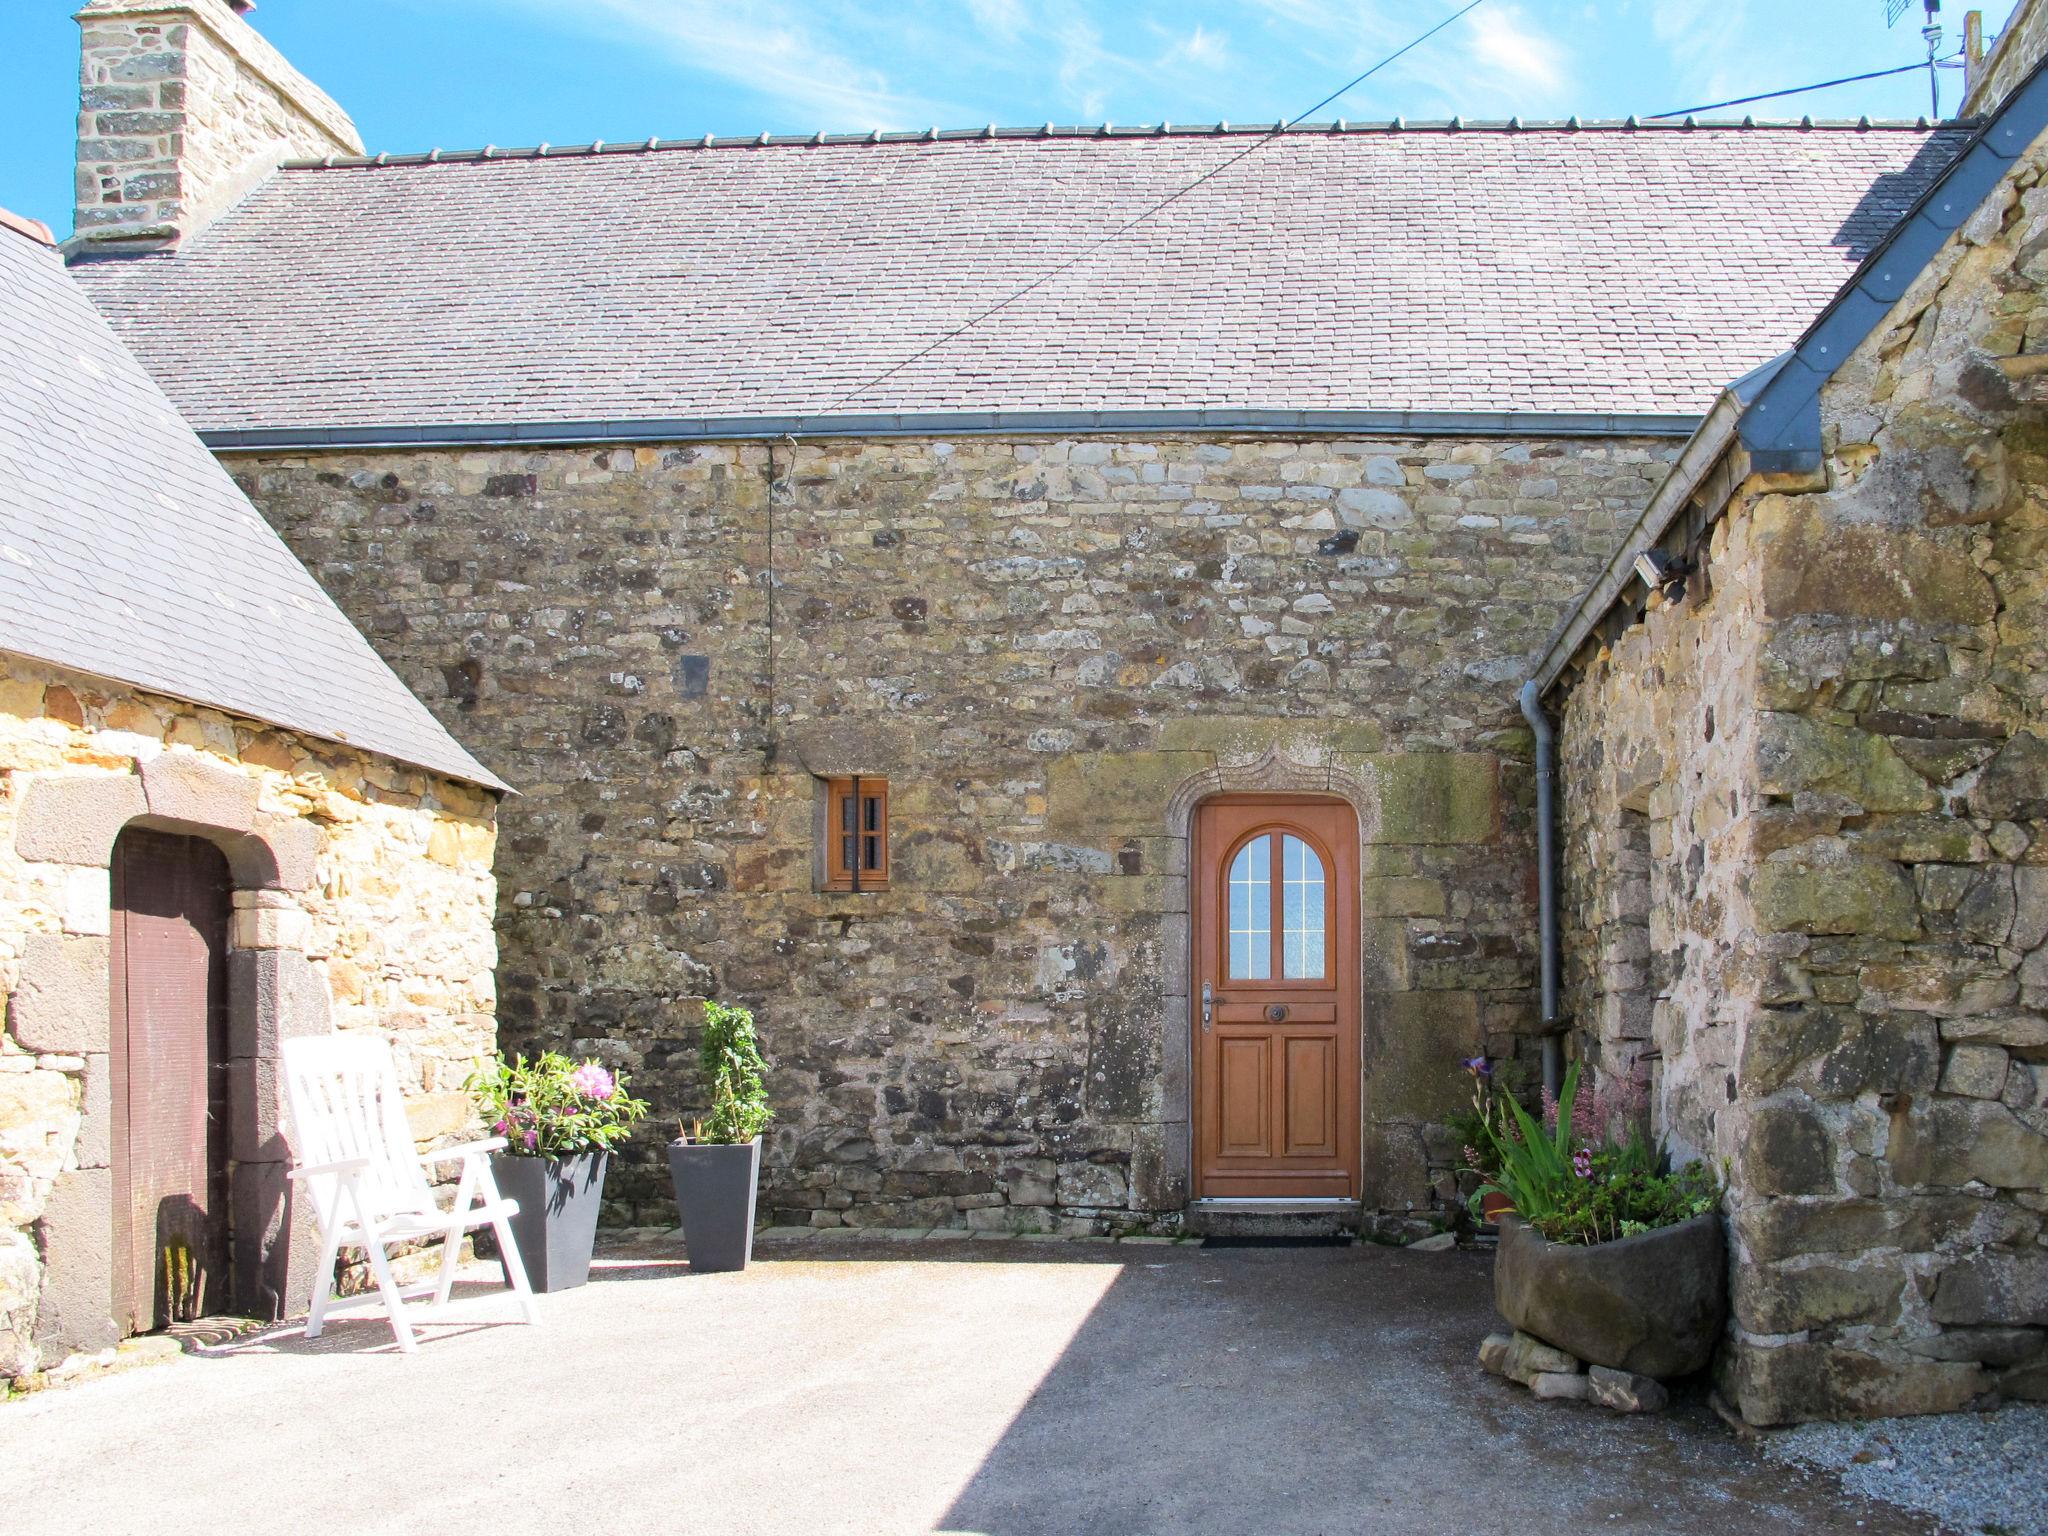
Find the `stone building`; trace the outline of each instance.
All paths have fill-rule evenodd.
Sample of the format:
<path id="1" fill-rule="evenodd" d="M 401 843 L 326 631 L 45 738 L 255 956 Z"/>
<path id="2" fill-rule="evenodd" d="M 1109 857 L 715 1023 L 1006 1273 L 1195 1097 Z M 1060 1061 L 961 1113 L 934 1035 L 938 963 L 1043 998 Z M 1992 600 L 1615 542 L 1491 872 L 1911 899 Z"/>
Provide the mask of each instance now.
<path id="1" fill-rule="evenodd" d="M 1934 716 L 1939 673 L 1904 672 L 1886 701 L 1763 706 L 1775 575 L 1707 562 L 1688 596 L 1601 652 L 1645 603 L 1631 563 L 1676 497 L 1712 541 L 1741 529 L 1698 508 L 1748 482 L 1722 449 L 1810 360 L 1769 367 L 1849 280 L 1884 282 L 1894 226 L 1975 188 L 1980 125 L 1517 123 L 973 130 L 367 155 L 314 143 L 223 210 L 157 196 L 163 156 L 246 183 L 235 103 L 304 113 L 271 144 L 354 134 L 310 85 L 211 94 L 212 116 L 121 137 L 95 87 L 174 87 L 222 49 L 277 86 L 260 39 L 217 0 L 86 7 L 77 275 L 286 541 L 420 696 L 518 782 L 499 846 L 500 1023 L 508 1044 L 572 1046 L 629 1066 L 667 1114 L 696 1107 L 693 1005 L 711 994 L 759 1008 L 777 1102 L 763 1200 L 784 1223 L 1096 1230 L 1226 1220 L 1246 1197 L 1297 1202 L 1315 1218 L 1414 1220 L 1455 1200 L 1460 1057 L 1541 1058 L 1569 1021 L 1595 1070 L 1656 1073 L 1661 1121 L 1685 1154 L 1736 1153 L 1742 1302 L 1730 1382 L 1763 1419 L 2024 1391 L 2041 1319 L 2000 1301 L 1861 1352 L 1795 1321 L 1820 1250 L 1750 1234 L 1819 1208 L 1763 1171 L 1814 1144 L 1847 1181 L 1889 1178 L 1853 1088 L 1791 1050 L 1743 1059 L 1747 1007 L 1787 1012 L 1778 989 L 1811 983 L 1803 1029 L 1882 1057 L 1903 996 L 1948 962 L 1911 950 L 1902 903 L 1945 913 L 1908 866 L 1972 864 L 1888 838 L 1958 837 L 1933 775 L 1969 735 L 1937 728 L 1883 769 L 1896 803 L 1850 806 L 1860 744 L 1810 787 L 1777 789 L 1773 715 L 1802 714 L 1832 757 L 1841 711 Z M 1516 692 L 1545 641 L 1566 769 L 1563 996 L 1545 1008 L 1535 750 Z M 2031 1157 L 2025 1045 L 1957 1034 L 1937 1070 L 2008 1074 L 1988 1098 L 1915 1096 L 1929 1115 L 2010 1116 L 2013 1157 Z M 1842 934 L 1754 926 L 1764 839 L 1784 908 L 1853 906 L 1872 869 L 1873 959 Z M 1992 1196 L 1996 1261 L 1950 1289 L 2031 1285 L 2039 1188 Z M 1901 1203 L 1852 1181 L 1843 1227 L 1863 1275 L 1898 1266 Z M 1905 583 L 1985 636 L 2007 611 L 1946 564 Z M 624 1214 L 660 1214 L 665 1177 L 647 1148 L 612 1180 Z M 1862 569 L 1816 510 L 1814 603 Z M 1019 298 L 1014 291 L 1210 171 L 1203 186 Z M 1785 506 L 1814 470 L 1768 462 Z M 1801 660 L 1820 678 L 1860 618 Z M 1651 761 L 1714 763 L 1716 789 Z M 1913 935 L 1962 947 L 1946 917 Z M 1924 370 L 1891 398 L 1934 398 Z M 2019 992 L 1991 1011 L 2039 1021 Z"/>
<path id="2" fill-rule="evenodd" d="M 386 1030 L 395 1041 L 421 1136 L 448 1136 L 474 1119 L 461 1082 L 493 1042 L 494 779 L 403 686 L 239 492 L 69 278 L 46 229 L 0 214 L 0 769 L 0 1378 L 202 1311 L 275 1312 L 303 1305 L 315 1250 L 285 1179 L 277 1050 L 281 1039 L 336 1027 Z"/>
<path id="3" fill-rule="evenodd" d="M 1752 1422 L 1955 1409 L 1989 1394 L 2048 1397 L 2048 720 L 2048 368 L 2048 185 L 2048 81 L 2038 67 L 2042 8 L 2026 7 L 1990 68 L 2008 90 L 1954 161 L 1787 355 L 1727 390 L 1547 651 L 1537 681 L 1560 714 L 1568 1006 L 1600 1071 L 1652 1078 L 1660 1125 L 1681 1152 L 1728 1161 L 1735 1271 L 1733 1337 L 1722 1368 L 1732 1398 Z"/>

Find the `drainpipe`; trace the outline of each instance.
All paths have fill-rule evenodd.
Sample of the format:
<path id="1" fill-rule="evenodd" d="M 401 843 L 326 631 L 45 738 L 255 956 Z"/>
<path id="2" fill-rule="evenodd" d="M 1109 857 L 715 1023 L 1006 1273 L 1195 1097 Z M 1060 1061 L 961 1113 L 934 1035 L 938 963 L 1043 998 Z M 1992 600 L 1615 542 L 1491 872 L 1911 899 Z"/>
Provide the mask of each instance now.
<path id="1" fill-rule="evenodd" d="M 1534 732 L 1537 800 L 1536 807 L 1539 872 L 1539 922 L 1541 1017 L 1546 1030 L 1542 1044 L 1542 1075 L 1545 1088 L 1554 1096 L 1560 1091 L 1562 1074 L 1558 981 L 1560 949 L 1557 909 L 1556 870 L 1555 744 L 1553 727 L 1542 706 L 1537 682 L 1532 678 L 1519 690 L 1520 709 Z"/>

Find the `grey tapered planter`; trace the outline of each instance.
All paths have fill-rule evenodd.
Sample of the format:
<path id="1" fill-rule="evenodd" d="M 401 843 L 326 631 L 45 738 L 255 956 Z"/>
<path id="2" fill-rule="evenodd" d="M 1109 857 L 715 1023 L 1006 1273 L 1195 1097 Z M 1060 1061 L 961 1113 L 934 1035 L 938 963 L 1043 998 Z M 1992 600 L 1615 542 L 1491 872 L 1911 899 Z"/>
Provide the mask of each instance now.
<path id="1" fill-rule="evenodd" d="M 509 1222 L 528 1279 L 534 1292 L 553 1292 L 577 1287 L 587 1283 L 609 1154 L 594 1150 L 561 1160 L 493 1153 L 493 1173 L 501 1194 L 518 1202 L 519 1209 Z"/>
<path id="2" fill-rule="evenodd" d="M 744 1270 L 751 1256 L 761 1145 L 759 1136 L 745 1144 L 721 1144 L 672 1141 L 669 1148 L 670 1167 L 689 1265 L 693 1273 Z"/>
<path id="3" fill-rule="evenodd" d="M 1514 1327 L 1590 1363 L 1657 1378 L 1683 1377 L 1707 1366 L 1720 1340 L 1726 1315 L 1727 1265 L 1721 1216 L 1712 1212 L 1677 1225 L 1594 1246 L 1552 1243 L 1511 1214 L 1502 1216 L 1495 1265 L 1496 1308 Z"/>

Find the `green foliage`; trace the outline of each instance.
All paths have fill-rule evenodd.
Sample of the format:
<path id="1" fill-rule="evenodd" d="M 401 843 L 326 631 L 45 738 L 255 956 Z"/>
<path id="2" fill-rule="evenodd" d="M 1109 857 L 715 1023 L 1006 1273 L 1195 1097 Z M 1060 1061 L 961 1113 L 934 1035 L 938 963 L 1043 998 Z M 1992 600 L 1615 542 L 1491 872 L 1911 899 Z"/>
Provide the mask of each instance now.
<path id="1" fill-rule="evenodd" d="M 759 1048 L 754 1018 L 750 1010 L 713 1002 L 705 1003 L 705 1024 L 700 1049 L 700 1062 L 710 1088 L 711 1106 L 709 1114 L 694 1124 L 690 1140 L 709 1143 L 745 1144 L 761 1133 L 772 1118 L 764 1082 L 766 1067 Z"/>
<path id="2" fill-rule="evenodd" d="M 1495 1095 L 1496 1113 L 1485 1125 L 1498 1175 L 1474 1195 L 1475 1208 L 1479 1196 L 1491 1190 L 1506 1195 L 1519 1215 L 1530 1221 L 1556 1208 L 1566 1193 L 1567 1183 L 1574 1175 L 1570 1129 L 1572 1108 L 1578 1091 L 1579 1068 L 1575 1062 L 1566 1077 L 1553 1130 L 1547 1130 L 1510 1094 Z"/>
<path id="3" fill-rule="evenodd" d="M 1645 1141 L 1633 1147 L 1607 1148 L 1592 1152 L 1586 1177 L 1575 1179 L 1556 1208 L 1532 1222 L 1550 1240 L 1563 1243 L 1588 1244 L 1612 1241 L 1680 1223 L 1716 1209 L 1722 1194 L 1720 1182 L 1708 1164 L 1699 1161 L 1670 1171 Z"/>
<path id="4" fill-rule="evenodd" d="M 1510 1094 L 1497 1095 L 1491 1102 L 1504 1110 L 1483 1123 L 1497 1172 L 1472 1198 L 1475 1210 L 1481 1194 L 1498 1191 L 1511 1201 L 1517 1215 L 1555 1242 L 1593 1245 L 1673 1225 L 1717 1209 L 1722 1195 L 1721 1181 L 1706 1163 L 1694 1163 L 1673 1171 L 1665 1151 L 1650 1140 L 1638 1120 L 1624 1123 L 1605 1113 L 1579 1113 L 1579 1065 L 1572 1065 L 1547 1128 Z"/>
<path id="5" fill-rule="evenodd" d="M 645 1102 L 627 1095 L 625 1073 L 613 1074 L 595 1061 L 577 1063 L 559 1053 L 545 1052 L 530 1064 L 522 1055 L 508 1061 L 501 1055 L 473 1075 L 465 1086 L 477 1099 L 493 1134 L 506 1137 L 510 1154 L 559 1159 L 594 1151 L 609 1151 L 625 1140 L 649 1109 Z"/>

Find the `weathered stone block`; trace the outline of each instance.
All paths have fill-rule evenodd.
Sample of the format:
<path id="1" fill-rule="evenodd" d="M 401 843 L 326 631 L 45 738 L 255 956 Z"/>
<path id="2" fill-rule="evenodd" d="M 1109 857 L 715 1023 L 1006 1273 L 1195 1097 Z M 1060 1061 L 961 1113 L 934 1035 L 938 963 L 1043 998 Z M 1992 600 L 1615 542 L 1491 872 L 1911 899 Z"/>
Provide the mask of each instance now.
<path id="1" fill-rule="evenodd" d="M 1997 613 L 1997 598 L 1989 580 L 1971 558 L 1965 539 L 1876 524 L 1843 524 L 1797 498 L 1773 497 L 1760 501 L 1755 510 L 1755 536 L 1762 559 L 1762 607 L 1771 619 L 1822 614 L 1865 620 L 1915 620 L 1932 623 L 1982 624 Z"/>
<path id="2" fill-rule="evenodd" d="M 1835 1189 L 1833 1138 L 1811 1109 L 1795 1100 L 1754 1106 L 1748 1112 L 1746 1124 L 1738 1143 L 1739 1188 L 1758 1195 L 1800 1195 L 1832 1193 Z"/>
<path id="3" fill-rule="evenodd" d="M 2048 1253 L 1977 1253 L 1940 1272 L 1929 1311 L 1936 1320 L 1946 1324 L 2048 1327 Z"/>
<path id="4" fill-rule="evenodd" d="M 1573 1374 L 1582 1371 L 1582 1362 L 1569 1353 L 1523 1331 L 1517 1331 L 1510 1336 L 1503 1358 L 1503 1374 L 1525 1386 L 1532 1385 L 1537 1376 L 1546 1374 L 1557 1375 Z"/>
<path id="5" fill-rule="evenodd" d="M 1978 1098 L 1994 1099 L 2003 1094 L 2009 1063 L 2008 1053 L 1999 1046 L 1966 1044 L 1952 1047 L 1942 1071 L 1940 1086 L 1943 1092 Z"/>
<path id="6" fill-rule="evenodd" d="M 1642 1413 L 1662 1413 L 1669 1405 L 1668 1391 L 1652 1377 L 1595 1365 L 1588 1370 L 1587 1378 L 1590 1400 L 1619 1412 Z"/>
<path id="7" fill-rule="evenodd" d="M 228 956 L 229 978 L 230 1055 L 238 1057 L 275 1057 L 283 1040 L 328 1033 L 332 1027 L 327 981 L 301 951 L 272 949 L 232 949 Z"/>
<path id="8" fill-rule="evenodd" d="M 1726 1386 L 1745 1422 L 1762 1427 L 1820 1418 L 1871 1417 L 1953 1411 L 1966 1405 L 1990 1384 L 1984 1369 L 1977 1364 L 1885 1359 L 1844 1344 L 1796 1343 L 1768 1346 L 1739 1339 L 1730 1347 Z"/>
<path id="9" fill-rule="evenodd" d="M 111 1171 L 104 1169 L 73 1171 L 59 1178 L 37 1228 L 38 1245 L 46 1259 L 36 1323 L 36 1340 L 46 1361 L 73 1351 L 95 1351 L 113 1345 L 120 1335 L 111 1313 L 113 1279 Z"/>
<path id="10" fill-rule="evenodd" d="M 1890 1145 L 1893 1177 L 1903 1186 L 1958 1186 L 1975 1180 L 2002 1189 L 2037 1189 L 2048 1185 L 2048 1138 L 2021 1121 L 2001 1104 L 1979 1100 L 1937 1100 L 1931 1103 L 1902 1103 L 1892 1114 Z"/>
<path id="11" fill-rule="evenodd" d="M 18 1042 L 29 1050 L 70 1055 L 87 1055 L 107 1052 L 110 1008 L 109 940 L 100 937 L 29 934 L 23 941 L 17 988 L 8 999 L 8 1028 Z"/>
<path id="12" fill-rule="evenodd" d="M 1940 1032 L 1944 1041 L 1954 1044 L 1974 1044 L 1997 1045 L 2016 1051 L 2036 1051 L 2048 1046 L 2048 1016 L 2037 1010 L 2015 1009 L 1960 1017 L 1943 1018 L 1940 1022 Z"/>
<path id="13" fill-rule="evenodd" d="M 1860 857 L 1838 844 L 1817 841 L 1773 854 L 1756 870 L 1751 883 L 1751 898 L 1759 928 L 1771 932 L 1818 934 L 1857 934 L 1896 939 L 1913 938 L 1920 930 L 1916 893 L 1911 878 L 1896 863 Z"/>
<path id="14" fill-rule="evenodd" d="M 1414 752 L 1377 754 L 1357 760 L 1362 774 L 1379 792 L 1380 818 L 1377 832 L 1367 829 L 1369 840 L 1393 844 L 1476 844 L 1494 841 L 1499 827 L 1499 762 L 1492 754 Z"/>
<path id="15" fill-rule="evenodd" d="M 147 811 L 142 783 L 133 773 L 81 775 L 38 775 L 29 777 L 16 821 L 15 850 L 23 859 L 100 867 L 109 865 L 114 844 L 121 827 Z"/>
<path id="16" fill-rule="evenodd" d="M 1865 1015 L 1846 1008 L 1808 1005 L 1758 1011 L 1745 1034 L 1739 1070 L 1744 1091 L 1764 1096 L 1794 1083 L 1819 1097 L 1846 1098 L 1866 1092 L 1921 1092 L 1934 1087 L 1940 1064 L 1940 1048 L 1933 1020 L 1908 1014 Z"/>
<path id="17" fill-rule="evenodd" d="M 1083 753 L 1057 759 L 1047 769 L 1046 822 L 1048 833 L 1077 843 L 1107 846 L 1115 833 L 1165 831 L 1167 808 L 1182 784 L 1214 765 L 1213 753 L 1194 751 L 1155 751 L 1123 753 Z"/>
<path id="18" fill-rule="evenodd" d="M 1732 1294 L 1736 1325 L 1752 1333 L 1781 1334 L 1848 1324 L 1889 1325 L 1897 1320 L 1904 1277 L 1893 1264 L 1875 1261 L 1868 1265 L 1825 1263 L 1737 1265 Z"/>
<path id="19" fill-rule="evenodd" d="M 2019 821 L 2039 820 L 2048 814 L 2048 741 L 2027 731 L 2013 735 L 1983 769 L 1969 795 L 1970 809 L 1975 815 Z"/>
<path id="20" fill-rule="evenodd" d="M 141 783 L 151 816 L 205 828 L 244 831 L 253 829 L 259 790 L 255 777 L 199 753 L 170 750 L 140 764 Z"/>
<path id="21" fill-rule="evenodd" d="M 1882 736 L 1846 727 L 1820 723 L 1801 715 L 1772 712 L 1762 715 L 1757 750 L 1758 788 L 1762 793 L 1787 797 L 1810 791 L 1844 795 L 1869 813 L 1925 811 L 1937 802 L 1934 790 L 1897 756 Z"/>

